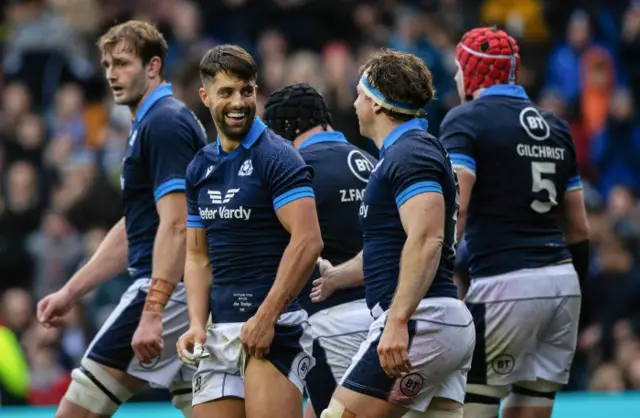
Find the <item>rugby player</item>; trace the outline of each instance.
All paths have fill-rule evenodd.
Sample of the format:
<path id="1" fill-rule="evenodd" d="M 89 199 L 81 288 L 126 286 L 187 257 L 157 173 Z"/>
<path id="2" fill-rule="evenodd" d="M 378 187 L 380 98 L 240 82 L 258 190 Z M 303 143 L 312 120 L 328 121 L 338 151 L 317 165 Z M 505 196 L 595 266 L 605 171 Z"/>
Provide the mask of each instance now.
<path id="1" fill-rule="evenodd" d="M 323 264 L 336 265 L 346 262 L 358 254 L 362 248 L 362 234 L 358 218 L 359 209 L 370 172 L 378 161 L 369 154 L 350 144 L 342 133 L 333 130 L 331 114 L 322 95 L 308 84 L 293 84 L 285 87 L 271 94 L 265 105 L 264 120 L 268 127 L 279 135 L 292 142 L 303 158 L 314 170 L 313 186 L 324 247 L 321 255 Z M 313 353 L 316 364 L 306 377 L 306 388 L 310 399 L 305 416 L 309 418 L 319 416 L 328 405 L 334 391 L 366 336 L 373 319 L 366 304 L 363 285 L 338 290 L 327 299 L 327 293 L 315 295 L 313 303 L 310 296 L 312 285 L 311 279 L 300 295 L 299 302 L 308 314 L 314 340 Z M 320 279 L 319 272 L 312 279 Z"/>
<path id="2" fill-rule="evenodd" d="M 441 140 L 449 152 L 459 179 L 460 194 L 459 235 L 464 234 L 468 252 L 471 283 L 465 300 L 474 317 L 477 342 L 468 381 L 468 393 L 465 403 L 465 417 L 476 418 L 497 417 L 501 397 L 503 417 L 550 417 L 555 394 L 568 379 L 576 345 L 581 296 L 579 280 L 587 274 L 589 247 L 587 221 L 580 177 L 577 167 L 575 150 L 568 124 L 551 113 L 537 107 L 518 84 L 519 48 L 515 40 L 504 31 L 493 28 L 478 28 L 465 33 L 456 50 L 458 92 L 464 103 L 448 113 L 441 125 Z"/>
<path id="3" fill-rule="evenodd" d="M 467 370 L 470 366 L 475 339 L 472 317 L 463 302 L 458 299 L 456 287 L 452 280 L 458 200 L 456 177 L 447 154 L 439 141 L 428 133 L 423 107 L 434 97 L 431 73 L 419 58 L 411 54 L 385 50 L 372 56 L 362 67 L 355 106 L 362 135 L 372 139 L 380 149 L 380 160 L 371 173 L 360 211 L 363 240 L 363 255 L 343 265 L 341 283 L 354 283 L 364 278 L 367 303 L 375 319 L 364 342 L 321 418 L 422 416 L 436 418 L 462 417 Z"/>
<path id="4" fill-rule="evenodd" d="M 38 304 L 38 318 L 46 326 L 57 326 L 78 299 L 125 268 L 128 260 L 129 273 L 134 281 L 91 343 L 79 367 L 72 372 L 72 382 L 55 416 L 61 418 L 108 417 L 147 383 L 170 387 L 174 395 L 173 402 L 188 418 L 191 413 L 191 379 L 195 370 L 184 365 L 172 349 L 178 338 L 188 327 L 188 315 L 182 278 L 184 270 L 186 225 L 185 171 L 189 163 L 206 142 L 206 133 L 193 113 L 173 96 L 171 85 L 163 80 L 163 67 L 168 45 L 161 33 L 152 25 L 139 21 L 129 21 L 110 28 L 98 41 L 106 77 L 116 103 L 130 107 L 133 122 L 127 141 L 121 176 L 124 216 L 109 232 L 92 258 L 70 280 L 61 290 L 46 297 Z"/>
<path id="5" fill-rule="evenodd" d="M 185 360 L 190 361 L 197 355 L 196 344 L 203 344 L 208 357 L 201 359 L 193 383 L 195 417 L 302 417 L 302 394 L 305 376 L 313 366 L 312 338 L 308 330 L 308 316 L 295 299 L 310 277 L 323 246 L 312 185 L 313 172 L 290 142 L 272 133 L 256 114 L 257 67 L 252 57 L 241 47 L 229 45 L 220 45 L 209 50 L 201 60 L 200 73 L 203 84 L 200 93 L 202 101 L 209 109 L 219 135 L 216 141 L 199 152 L 187 169 L 187 189 L 188 211 L 185 281 L 191 328 L 180 338 L 176 349 Z M 205 330 L 209 313 L 214 325 Z"/>

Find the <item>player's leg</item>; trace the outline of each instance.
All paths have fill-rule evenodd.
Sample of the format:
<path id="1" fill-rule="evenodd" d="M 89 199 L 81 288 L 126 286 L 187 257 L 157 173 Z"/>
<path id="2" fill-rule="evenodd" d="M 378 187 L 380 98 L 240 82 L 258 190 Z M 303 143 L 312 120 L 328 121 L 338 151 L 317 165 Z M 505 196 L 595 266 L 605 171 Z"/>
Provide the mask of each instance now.
<path id="1" fill-rule="evenodd" d="M 310 371 L 306 378 L 306 388 L 309 395 L 309 399 L 317 417 L 328 405 L 331 397 L 368 334 L 373 319 L 364 300 L 358 300 L 338 305 L 318 312 L 310 317 L 309 321 L 314 339 L 313 354 L 315 365 Z"/>
<path id="2" fill-rule="evenodd" d="M 244 384 L 240 371 L 239 364 L 241 363 L 242 347 L 239 337 L 242 323 L 232 323 L 228 324 L 217 324 L 207 328 L 207 340 L 204 348 L 210 353 L 209 357 L 201 359 L 193 379 L 193 418 L 218 417 L 241 418 L 245 417 Z"/>
<path id="3" fill-rule="evenodd" d="M 504 418 L 550 418 L 555 400 L 555 395 L 568 380 L 577 342 L 580 301 L 580 297 L 565 297 L 552 300 L 555 306 L 548 306 L 555 314 L 548 327 L 541 337 L 535 355 L 535 362 L 536 380 L 519 382 L 515 384 L 503 403 L 502 410 Z M 558 281 L 564 279 L 560 277 Z"/>
<path id="4" fill-rule="evenodd" d="M 246 417 L 253 418 L 272 416 L 276 416 L 284 418 L 302 418 L 302 391 L 268 360 L 250 357 L 245 372 L 245 379 Z"/>
<path id="5" fill-rule="evenodd" d="M 114 414 L 121 404 L 129 400 L 139 389 L 145 383 L 141 380 L 129 375 L 126 371 L 134 356 L 130 343 L 138 322 L 146 294 L 140 291 L 140 281 L 132 284 L 123 295 L 118 305 L 107 319 L 90 345 L 80 367 L 72 370 L 72 381 L 57 411 L 56 418 L 79 418 L 109 417 Z"/>
<path id="6" fill-rule="evenodd" d="M 183 283 L 178 283 L 163 312 L 163 334 L 164 348 L 159 357 L 153 360 L 151 364 L 141 364 L 138 360 L 133 359 L 126 370 L 130 375 L 151 383 L 164 387 L 169 387 L 172 397 L 172 403 L 187 418 L 191 418 L 192 412 L 192 382 L 196 368 L 181 362 L 175 349 L 178 338 L 188 329 L 188 313 Z M 140 291 L 146 295 L 150 281 L 146 280 L 141 282 Z"/>
<path id="7" fill-rule="evenodd" d="M 340 386 L 336 391 L 329 406 L 323 413 L 323 418 L 346 417 L 382 417 L 399 418 L 411 410 L 418 413 L 413 416 L 427 416 L 435 414 L 461 414 L 466 375 L 470 365 L 475 336 L 470 314 L 460 300 L 446 298 L 435 298 L 431 301 L 421 303 L 409 324 L 409 356 L 412 366 L 412 371 L 400 378 L 390 378 L 381 367 L 377 349 L 384 326 L 386 315 L 381 316 L 372 324 L 367 339 L 362 345 Z"/>
<path id="8" fill-rule="evenodd" d="M 319 417 L 315 412 L 314 408 L 310 399 L 308 399 L 305 408 L 303 416 L 303 418 L 317 418 Z"/>
<path id="9" fill-rule="evenodd" d="M 254 418 L 266 416 L 276 416 L 284 418 L 302 418 L 303 411 L 302 398 L 305 379 L 308 373 L 314 366 L 314 360 L 312 356 L 312 347 L 313 339 L 305 310 L 282 314 L 276 325 L 274 338 L 266 359 L 249 358 L 245 373 L 245 406 L 248 418 Z M 279 396 L 272 396 L 275 392 Z"/>
<path id="10" fill-rule="evenodd" d="M 509 393 L 502 403 L 502 418 L 550 418 L 552 413 L 556 393 L 560 388 L 559 384 L 542 380 L 538 380 L 534 382 L 520 382 L 512 387 Z"/>
<path id="11" fill-rule="evenodd" d="M 472 281 L 466 299 L 467 306 L 472 314 L 476 332 L 476 342 L 471 369 L 469 373 L 464 408 L 466 418 L 494 418 L 498 416 L 501 399 L 506 396 L 511 385 L 522 380 L 535 380 L 534 356 L 540 334 L 546 327 L 553 314 L 549 309 L 548 299 L 521 299 L 511 300 L 513 287 L 520 284 L 519 280 L 534 279 L 534 277 L 521 278 L 518 274 L 513 275 L 507 274 L 498 277 Z"/>

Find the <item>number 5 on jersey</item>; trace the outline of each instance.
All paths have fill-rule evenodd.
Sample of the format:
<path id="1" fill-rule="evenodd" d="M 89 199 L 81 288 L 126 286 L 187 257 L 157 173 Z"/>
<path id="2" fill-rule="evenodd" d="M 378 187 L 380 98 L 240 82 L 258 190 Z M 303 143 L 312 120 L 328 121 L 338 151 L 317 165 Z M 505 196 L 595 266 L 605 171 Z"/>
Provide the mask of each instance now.
<path id="1" fill-rule="evenodd" d="M 538 213 L 543 214 L 549 212 L 552 208 L 552 207 L 557 205 L 557 191 L 555 183 L 551 179 L 543 178 L 543 174 L 552 175 L 556 173 L 556 164 L 551 162 L 531 162 L 532 180 L 532 192 L 537 193 L 546 190 L 548 194 L 548 200 L 544 201 L 536 199 L 531 203 L 530 207 Z"/>

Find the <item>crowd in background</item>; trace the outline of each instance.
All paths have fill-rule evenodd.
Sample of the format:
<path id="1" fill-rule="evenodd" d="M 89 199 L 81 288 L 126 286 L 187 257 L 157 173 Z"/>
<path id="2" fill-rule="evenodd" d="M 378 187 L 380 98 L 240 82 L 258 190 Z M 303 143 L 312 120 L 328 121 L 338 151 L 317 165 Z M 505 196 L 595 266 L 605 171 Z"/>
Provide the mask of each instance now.
<path id="1" fill-rule="evenodd" d="M 386 46 L 421 56 L 433 73 L 438 98 L 426 108 L 431 132 L 437 136 L 440 122 L 448 110 L 459 103 L 453 80 L 455 44 L 463 32 L 478 25 L 496 25 L 509 31 L 520 43 L 522 64 L 519 81 L 538 104 L 569 120 L 577 148 L 589 214 L 593 255 L 592 273 L 585 292 L 581 333 L 569 390 L 606 390 L 640 389 L 640 215 L 637 208 L 640 189 L 640 127 L 636 103 L 640 103 L 640 2 L 625 0 L 377 0 L 7 0 L 1 3 L 0 43 L 2 62 L 0 101 L 0 328 L 11 330 L 27 363 L 30 377 L 25 385 L 0 380 L 0 403 L 57 404 L 70 380 L 70 370 L 77 365 L 89 342 L 130 282 L 126 271 L 88 295 L 68 316 L 62 329 L 45 329 L 35 322 L 35 301 L 58 288 L 91 256 L 110 227 L 122 216 L 118 176 L 131 117 L 128 108 L 114 106 L 105 84 L 95 41 L 111 24 L 133 18 L 156 22 L 170 44 L 165 71 L 177 95 L 199 115 L 213 140 L 216 134 L 207 110 L 199 101 L 198 61 L 205 50 L 218 43 L 235 43 L 249 50 L 260 65 L 259 115 L 268 93 L 290 82 L 309 82 L 323 93 L 333 113 L 334 125 L 358 146 L 371 145 L 360 136 L 353 108 L 358 67 L 371 52 Z M 158 392 L 148 392 L 147 398 L 158 399 Z M 0 362 L 17 361 L 2 356 Z"/>

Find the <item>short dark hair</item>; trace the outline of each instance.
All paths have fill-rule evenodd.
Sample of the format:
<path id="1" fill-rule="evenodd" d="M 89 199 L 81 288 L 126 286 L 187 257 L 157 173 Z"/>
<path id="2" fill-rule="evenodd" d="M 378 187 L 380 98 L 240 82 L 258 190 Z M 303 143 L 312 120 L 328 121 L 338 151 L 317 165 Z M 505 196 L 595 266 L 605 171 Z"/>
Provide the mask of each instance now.
<path id="1" fill-rule="evenodd" d="M 324 130 L 333 123 L 331 114 L 322 95 L 310 85 L 305 82 L 286 86 L 270 95 L 265 105 L 263 118 L 266 124 L 277 134 L 286 139 L 293 141 L 297 136 L 320 125 Z"/>
<path id="2" fill-rule="evenodd" d="M 167 42 L 161 33 L 155 26 L 150 23 L 138 20 L 131 20 L 112 27 L 104 34 L 100 38 L 97 43 L 100 50 L 101 54 L 110 53 L 118 43 L 123 42 L 127 51 L 132 52 L 141 58 L 143 65 L 148 64 L 153 57 L 158 57 L 162 60 L 161 74 L 168 49 Z"/>
<path id="3" fill-rule="evenodd" d="M 429 102 L 435 98 L 435 91 L 431 72 L 420 58 L 412 54 L 386 49 L 372 55 L 366 63 L 362 65 L 359 72 L 361 77 L 366 72 L 368 83 L 382 94 L 385 99 L 396 102 L 401 102 L 417 108 L 424 108 Z M 383 112 L 396 119 L 405 120 L 410 119 L 414 116 L 394 112 L 384 108 Z"/>
<path id="4" fill-rule="evenodd" d="M 258 69 L 254 59 L 245 49 L 235 45 L 223 44 L 225 45 L 218 45 L 210 49 L 203 57 L 200 62 L 199 68 L 200 76 L 203 82 L 213 82 L 218 73 L 226 73 L 236 76 L 245 81 L 257 81 Z"/>

